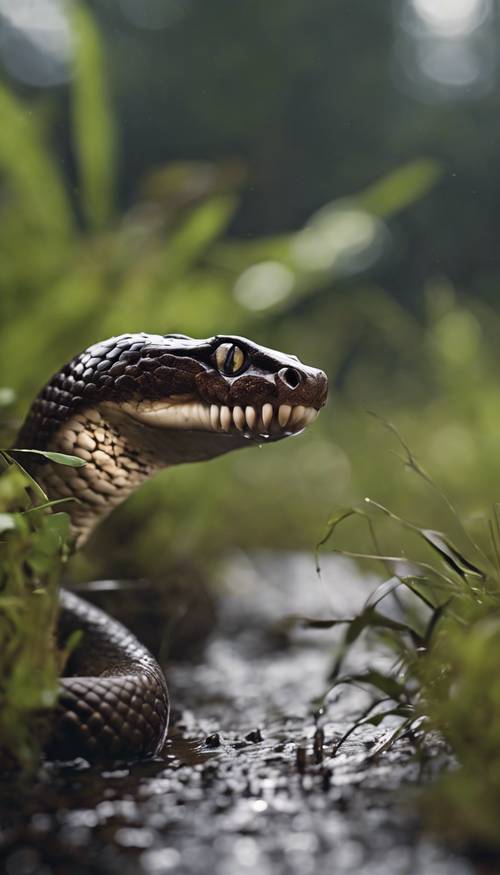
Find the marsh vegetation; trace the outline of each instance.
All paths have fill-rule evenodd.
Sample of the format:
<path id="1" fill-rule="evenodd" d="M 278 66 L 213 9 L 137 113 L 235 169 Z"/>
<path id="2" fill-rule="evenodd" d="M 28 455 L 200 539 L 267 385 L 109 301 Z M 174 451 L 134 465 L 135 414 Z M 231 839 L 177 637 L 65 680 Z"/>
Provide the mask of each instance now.
<path id="1" fill-rule="evenodd" d="M 61 659 L 53 644 L 60 580 L 146 578 L 164 594 L 173 579 L 181 605 L 193 602 L 190 581 L 200 582 L 211 603 L 224 601 L 220 565 L 228 554 L 251 557 L 261 550 L 289 551 L 313 551 L 328 521 L 320 556 L 333 546 L 377 578 L 364 605 L 336 612 L 337 594 L 308 621 L 322 638 L 311 715 L 325 691 L 325 720 L 345 685 L 361 685 L 369 696 L 328 735 L 333 763 L 362 731 L 380 733 L 380 757 L 434 749 L 436 737 L 444 740 L 458 767 L 441 776 L 420 803 L 430 829 L 467 847 L 498 849 L 500 770 L 499 656 L 500 536 L 498 501 L 500 478 L 499 258 L 496 243 L 497 151 L 490 131 L 499 96 L 496 67 L 485 63 L 498 42 L 493 4 L 472 2 L 450 21 L 422 1 L 405 4 L 405 16 L 386 4 L 311 4 L 298 0 L 282 10 L 266 4 L 189 4 L 145 3 L 143 14 L 128 4 L 42 2 L 56 37 L 45 47 L 45 67 L 26 51 L 37 25 L 0 4 L 2 74 L 0 80 L 0 446 L 10 447 L 35 392 L 64 361 L 93 341 L 124 331 L 181 332 L 200 337 L 230 331 L 291 352 L 327 371 L 331 387 L 330 404 L 308 434 L 277 446 L 163 473 L 147 484 L 101 526 L 85 551 L 69 559 L 65 507 L 49 507 L 22 470 L 22 459 L 4 454 L 0 481 L 0 746 L 8 759 L 32 770 L 39 760 L 46 717 L 55 703 Z M 465 51 L 477 61 L 463 89 L 456 69 Z M 351 655 L 365 636 L 372 649 L 361 667 Z M 418 49 L 428 39 L 435 66 L 419 68 L 430 55 Z M 286 595 L 279 593 L 283 618 L 288 612 Z M 296 749 L 281 763 L 286 774 Z"/>

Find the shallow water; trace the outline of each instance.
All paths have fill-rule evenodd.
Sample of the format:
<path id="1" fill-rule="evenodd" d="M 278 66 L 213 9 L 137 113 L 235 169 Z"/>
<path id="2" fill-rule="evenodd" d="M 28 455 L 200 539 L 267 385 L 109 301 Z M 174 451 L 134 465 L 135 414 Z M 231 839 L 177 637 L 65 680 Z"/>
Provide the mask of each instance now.
<path id="1" fill-rule="evenodd" d="M 334 558 L 323 564 L 323 586 L 317 581 L 311 556 L 264 554 L 251 557 L 236 556 L 220 571 L 223 590 L 219 620 L 202 657 L 195 664 L 175 663 L 167 669 L 175 714 L 166 755 L 156 761 L 96 768 L 82 760 L 69 764 L 45 764 L 35 780 L 23 785 L 15 778 L 5 778 L 0 787 L 1 820 L 0 855 L 6 875 L 52 875 L 94 873 L 161 875 L 165 873 L 244 875 L 255 869 L 262 875 L 356 873 L 375 875 L 471 875 L 472 865 L 422 837 L 411 804 L 416 785 L 427 777 L 413 758 L 409 745 L 401 741 L 392 751 L 373 757 L 375 746 L 388 729 L 365 729 L 348 741 L 334 760 L 331 756 L 332 743 L 345 731 L 358 696 L 350 693 L 332 705 L 318 723 L 314 718 L 310 700 L 323 692 L 336 637 L 330 632 L 294 632 L 288 638 L 275 626 L 284 614 L 331 615 L 334 603 L 337 616 L 351 614 L 374 585 L 345 560 Z M 373 664 L 375 657 L 363 651 L 358 658 Z"/>

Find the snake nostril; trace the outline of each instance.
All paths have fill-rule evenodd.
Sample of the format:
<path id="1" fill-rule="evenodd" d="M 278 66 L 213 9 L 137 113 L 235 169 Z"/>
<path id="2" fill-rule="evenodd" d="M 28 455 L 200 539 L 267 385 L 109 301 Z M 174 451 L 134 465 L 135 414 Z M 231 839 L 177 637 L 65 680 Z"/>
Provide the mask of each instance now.
<path id="1" fill-rule="evenodd" d="M 283 369 L 279 372 L 279 376 L 288 387 L 294 389 L 298 387 L 301 382 L 302 378 L 300 372 L 294 368 L 288 367 Z"/>

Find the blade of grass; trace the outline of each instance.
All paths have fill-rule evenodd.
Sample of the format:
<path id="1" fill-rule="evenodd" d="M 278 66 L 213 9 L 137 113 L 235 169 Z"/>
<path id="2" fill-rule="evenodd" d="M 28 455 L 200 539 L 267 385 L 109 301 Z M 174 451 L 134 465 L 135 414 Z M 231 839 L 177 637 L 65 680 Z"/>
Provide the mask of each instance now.
<path id="1" fill-rule="evenodd" d="M 412 711 L 405 706 L 399 706 L 377 714 L 369 715 L 358 720 L 351 726 L 336 744 L 332 752 L 332 756 L 335 757 L 343 745 L 356 730 L 366 725 L 370 725 L 377 727 L 387 718 L 392 716 L 403 717 L 403 722 L 398 729 L 398 734 L 401 726 L 406 729 L 409 724 Z M 373 749 L 370 754 L 370 758 L 375 755 Z M 380 704 L 380 700 L 375 705 Z"/>
<path id="2" fill-rule="evenodd" d="M 29 473 L 20 462 L 11 456 L 10 453 L 4 450 L 0 450 L 0 454 L 6 459 L 8 463 L 16 466 L 21 472 L 28 482 L 28 484 L 33 491 L 35 496 L 44 503 L 48 502 L 48 497 L 44 491 L 33 477 Z"/>
<path id="3" fill-rule="evenodd" d="M 114 200 L 116 157 L 115 132 L 112 112 L 109 104 L 104 69 L 104 55 L 98 30 L 92 17 L 82 4 L 73 4 L 70 15 L 75 41 L 73 86 L 72 91 L 72 107 L 74 144 L 81 184 L 83 212 L 91 228 L 101 228 L 110 221 Z"/>
<path id="4" fill-rule="evenodd" d="M 484 572 L 464 557 L 444 534 L 435 530 L 423 528 L 396 514 L 380 503 L 366 497 L 365 502 L 383 513 L 391 519 L 409 530 L 414 532 L 424 539 L 444 560 L 451 568 L 465 580 L 468 574 L 483 580 L 486 576 Z"/>
<path id="5" fill-rule="evenodd" d="M 411 449 L 395 425 L 382 417 L 374 411 L 367 411 L 369 415 L 373 417 L 395 436 L 400 445 L 404 449 L 405 457 L 402 461 L 409 469 L 414 471 L 439 497 L 448 509 L 461 532 L 478 556 L 485 562 L 488 567 L 492 568 L 492 564 L 489 558 L 465 528 L 457 510 L 445 492 L 432 478 L 425 470 L 416 459 Z"/>
<path id="6" fill-rule="evenodd" d="M 4 453 L 8 452 L 10 456 L 14 458 L 13 455 L 19 453 L 31 455 L 33 454 L 41 456 L 49 461 L 55 462 L 59 464 L 71 467 L 82 467 L 86 465 L 86 461 L 76 456 L 55 452 L 30 449 L 25 449 L 11 448 L 9 451 L 1 450 L 0 451 Z"/>

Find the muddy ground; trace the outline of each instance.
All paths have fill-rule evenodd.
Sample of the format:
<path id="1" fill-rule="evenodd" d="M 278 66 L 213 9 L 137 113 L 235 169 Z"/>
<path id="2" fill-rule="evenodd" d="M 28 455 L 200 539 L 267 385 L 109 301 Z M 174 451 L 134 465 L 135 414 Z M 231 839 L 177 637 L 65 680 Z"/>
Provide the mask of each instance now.
<path id="1" fill-rule="evenodd" d="M 275 627 L 284 614 L 299 613 L 320 616 L 351 613 L 374 585 L 345 560 L 335 558 L 323 564 L 323 586 L 315 576 L 312 556 L 263 554 L 251 557 L 235 556 L 221 572 L 221 594 L 218 622 L 204 650 L 194 663 L 174 662 L 166 669 L 175 710 L 166 756 L 151 762 L 94 767 L 82 760 L 69 764 L 44 764 L 36 778 L 24 783 L 5 776 L 0 787 L 1 824 L 0 859 L 5 875 L 80 875 L 84 873 L 220 875 L 243 875 L 255 871 L 263 875 L 333 875 L 347 873 L 382 875 L 468 875 L 483 870 L 422 836 L 413 803 L 420 784 L 444 763 L 439 750 L 422 769 L 407 742 L 400 742 L 391 752 L 372 755 L 387 729 L 367 729 L 351 738 L 335 759 L 331 755 L 332 746 L 347 727 L 356 704 L 352 692 L 334 703 L 319 721 L 314 719 L 310 700 L 323 692 L 336 638 L 331 632 L 295 632 L 286 639 Z M 357 658 L 372 661 L 377 657 L 363 653 Z"/>

